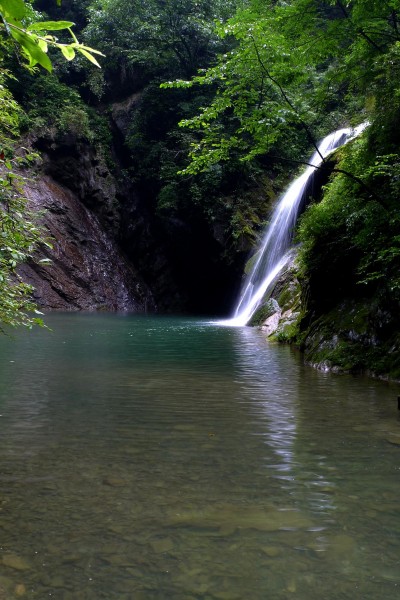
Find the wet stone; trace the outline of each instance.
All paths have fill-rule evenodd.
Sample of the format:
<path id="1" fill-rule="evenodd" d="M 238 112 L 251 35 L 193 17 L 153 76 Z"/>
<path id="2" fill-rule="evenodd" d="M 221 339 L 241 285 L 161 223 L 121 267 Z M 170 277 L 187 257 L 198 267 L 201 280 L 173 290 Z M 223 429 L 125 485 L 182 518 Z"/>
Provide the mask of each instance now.
<path id="1" fill-rule="evenodd" d="M 209 588 L 209 583 L 207 582 L 201 582 L 197 584 L 196 584 L 191 587 L 191 592 L 195 593 L 196 594 L 204 594 L 208 592 Z"/>
<path id="2" fill-rule="evenodd" d="M 219 592 L 215 592 L 213 593 L 213 597 L 218 600 L 239 600 L 241 599 L 241 595 L 237 593 L 230 591 L 223 591 Z"/>
<path id="3" fill-rule="evenodd" d="M 82 555 L 76 554 L 73 554 L 69 555 L 65 555 L 63 559 L 63 563 L 66 564 L 73 563 L 77 563 L 82 559 Z"/>
<path id="4" fill-rule="evenodd" d="M 330 555 L 333 555 L 337 557 L 346 558 L 354 552 L 355 548 L 355 540 L 351 536 L 344 534 L 339 534 L 332 537 L 328 540 L 328 545 L 327 549 Z"/>
<path id="5" fill-rule="evenodd" d="M 291 593 L 295 593 L 297 590 L 296 582 L 294 580 L 290 580 L 287 585 L 286 590 Z"/>
<path id="6" fill-rule="evenodd" d="M 29 570 L 31 567 L 27 561 L 21 557 L 14 554 L 7 554 L 2 557 L 2 564 L 6 566 L 16 570 L 21 571 Z"/>
<path id="7" fill-rule="evenodd" d="M 121 487 L 126 485 L 127 483 L 126 481 L 120 478 L 116 477 L 107 477 L 103 479 L 102 483 L 107 486 L 114 487 Z"/>
<path id="8" fill-rule="evenodd" d="M 61 588 L 65 587 L 65 582 L 63 578 L 59 576 L 54 576 L 56 577 L 52 577 L 49 581 L 49 586 L 52 588 Z"/>
<path id="9" fill-rule="evenodd" d="M 322 492 L 326 494 L 330 494 L 332 495 L 336 494 L 336 491 L 334 487 L 330 486 L 325 486 L 320 488 L 320 492 Z"/>
<path id="10" fill-rule="evenodd" d="M 143 576 L 143 572 L 140 569 L 136 568 L 128 567 L 127 569 L 126 567 L 126 572 L 133 577 L 134 577 L 140 580 Z"/>
<path id="11" fill-rule="evenodd" d="M 14 593 L 17 597 L 21 597 L 25 595 L 27 590 L 24 584 L 20 583 L 15 586 Z"/>
<path id="12" fill-rule="evenodd" d="M 135 592 L 134 599 L 137 600 L 148 600 L 149 596 L 148 597 L 148 592 L 144 590 L 136 590 Z"/>
<path id="13" fill-rule="evenodd" d="M 9 594 L 6 591 L 1 585 L 0 588 L 0 600 L 9 600 L 10 598 Z"/>
<path id="14" fill-rule="evenodd" d="M 104 559 L 107 563 L 113 566 L 120 567 L 122 567 L 131 566 L 135 564 L 135 562 L 124 555 L 117 554 L 119 555 L 113 555 L 105 556 Z"/>
<path id="15" fill-rule="evenodd" d="M 386 440 L 389 444 L 397 446 L 400 446 L 400 435 L 398 434 L 389 434 L 386 438 Z"/>
<path id="16" fill-rule="evenodd" d="M 150 543 L 153 550 L 156 554 L 167 552 L 173 549 L 174 545 L 174 544 L 171 539 L 167 538 L 164 539 L 156 540 Z"/>
<path id="17" fill-rule="evenodd" d="M 0 576 L 0 590 L 12 590 L 15 585 L 15 581 L 9 578 L 4 576 Z M 0 600 L 1 600 L 3 596 L 2 596 L 0 592 Z"/>
<path id="18" fill-rule="evenodd" d="M 282 551 L 278 548 L 273 546 L 266 546 L 261 549 L 264 554 L 272 558 L 278 556 L 281 552 Z"/>
<path id="19" fill-rule="evenodd" d="M 219 531 L 220 535 L 226 537 L 233 535 L 236 531 L 236 527 L 233 525 L 226 524 L 221 527 Z"/>

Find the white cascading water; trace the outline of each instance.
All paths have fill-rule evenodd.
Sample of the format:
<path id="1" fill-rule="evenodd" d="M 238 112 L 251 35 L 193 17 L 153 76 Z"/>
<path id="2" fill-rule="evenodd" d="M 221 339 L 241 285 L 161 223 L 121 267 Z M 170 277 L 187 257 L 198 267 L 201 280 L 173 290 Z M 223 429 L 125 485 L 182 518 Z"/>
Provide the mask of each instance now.
<path id="1" fill-rule="evenodd" d="M 263 241 L 257 253 L 258 257 L 242 288 L 234 315 L 231 319 L 220 322 L 225 325 L 236 326 L 242 326 L 246 325 L 275 281 L 277 277 L 289 260 L 294 228 L 307 185 L 316 169 L 333 150 L 343 145 L 360 134 L 369 123 L 364 123 L 355 128 L 346 128 L 338 130 L 330 134 L 321 141 L 316 152 L 312 156 L 305 171 L 290 186 L 278 202 L 266 231 Z"/>

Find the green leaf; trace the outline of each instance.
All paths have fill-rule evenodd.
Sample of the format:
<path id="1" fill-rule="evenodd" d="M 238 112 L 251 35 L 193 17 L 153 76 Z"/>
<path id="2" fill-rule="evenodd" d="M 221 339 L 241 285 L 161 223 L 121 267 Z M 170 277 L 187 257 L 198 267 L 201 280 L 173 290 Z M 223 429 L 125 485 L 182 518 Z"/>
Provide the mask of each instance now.
<path id="1" fill-rule="evenodd" d="M 69 61 L 74 59 L 75 55 L 75 51 L 71 46 L 65 45 L 59 45 L 59 47 L 64 57 Z"/>
<path id="2" fill-rule="evenodd" d="M 97 54 L 103 56 L 105 56 L 102 52 L 92 48 L 79 43 L 78 41 L 78 44 L 71 44 L 74 48 L 78 48 L 78 47 L 91 53 Z"/>
<path id="3" fill-rule="evenodd" d="M 78 47 L 77 50 L 83 55 L 91 62 L 98 67 L 101 68 L 100 64 L 97 61 L 89 52 L 84 49 L 80 47 Z"/>
<path id="4" fill-rule="evenodd" d="M 0 0 L 0 11 L 3 15 L 12 19 L 13 20 L 20 20 L 24 17 L 26 12 L 26 8 L 23 0 Z"/>
<path id="5" fill-rule="evenodd" d="M 37 22 L 30 25 L 27 29 L 27 31 L 40 31 L 44 30 L 49 31 L 54 31 L 59 30 L 68 29 L 74 25 L 74 23 L 69 21 L 44 21 L 40 22 Z"/>
<path id="6" fill-rule="evenodd" d="M 42 39 L 38 39 L 38 44 L 40 48 L 43 52 L 47 53 L 48 49 L 48 45 L 46 41 Z"/>
<path id="7" fill-rule="evenodd" d="M 72 29 L 70 27 L 68 30 L 75 43 L 79 44 L 79 43 Z"/>
<path id="8" fill-rule="evenodd" d="M 52 71 L 52 66 L 51 62 L 46 53 L 42 50 L 34 39 L 28 34 L 18 29 L 12 28 L 10 30 L 12 36 L 23 48 L 26 52 L 30 60 L 30 66 L 33 66 L 38 63 L 43 67 L 50 72 Z"/>

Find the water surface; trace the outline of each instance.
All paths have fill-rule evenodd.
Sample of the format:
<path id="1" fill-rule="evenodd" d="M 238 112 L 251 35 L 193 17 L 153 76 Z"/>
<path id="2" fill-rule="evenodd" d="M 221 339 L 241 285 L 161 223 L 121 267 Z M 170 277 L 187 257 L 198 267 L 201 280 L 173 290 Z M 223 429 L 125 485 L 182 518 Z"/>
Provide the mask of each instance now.
<path id="1" fill-rule="evenodd" d="M 13 339 L 0 338 L 0 599 L 115 600 L 273 600 L 400 599 L 400 513 L 398 505 L 400 465 L 400 424 L 397 406 L 398 385 L 371 380 L 321 373 L 302 365 L 300 356 L 287 347 L 267 343 L 259 331 L 249 328 L 231 328 L 194 320 L 129 316 L 68 314 L 46 317 L 52 331 L 18 332 Z"/>

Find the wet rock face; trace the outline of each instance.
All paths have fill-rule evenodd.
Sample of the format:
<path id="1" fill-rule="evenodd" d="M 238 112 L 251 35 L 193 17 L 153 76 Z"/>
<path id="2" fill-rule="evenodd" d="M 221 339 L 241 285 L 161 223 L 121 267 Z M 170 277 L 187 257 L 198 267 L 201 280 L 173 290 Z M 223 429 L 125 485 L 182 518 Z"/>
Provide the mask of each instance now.
<path id="1" fill-rule="evenodd" d="M 217 315 L 226 316 L 231 308 L 232 290 L 238 278 L 237 264 L 232 265 L 224 257 L 226 239 L 220 239 L 221 231 L 212 232 L 201 215 L 189 213 L 162 219 L 155 213 L 155 190 L 143 189 L 123 174 L 129 163 L 124 142 L 128 126 L 143 96 L 136 92 L 121 102 L 111 104 L 111 124 L 114 140 L 110 151 L 114 160 L 112 168 L 107 164 L 89 140 L 75 133 L 59 134 L 48 132 L 32 142 L 43 158 L 42 170 L 46 180 L 74 197 L 72 212 L 84 210 L 88 218 L 96 221 L 108 239 L 121 249 L 130 269 L 151 292 L 154 302 L 145 301 L 149 311 L 156 304 L 159 312 Z M 93 244 L 85 241 L 84 226 L 80 227 L 77 240 L 67 224 L 59 229 L 58 223 L 53 225 L 53 234 L 62 246 L 88 253 L 92 252 Z M 61 273 L 53 271 L 59 258 L 51 256 L 55 265 L 49 269 L 35 269 L 34 283 L 43 305 L 59 307 L 60 299 L 56 302 L 46 280 L 52 268 L 55 282 Z M 84 281 L 84 277 L 72 275 L 74 262 L 70 256 L 68 271 L 75 282 L 74 292 L 64 297 L 62 308 L 73 310 L 81 308 L 87 285 L 82 283 L 82 289 L 78 293 L 79 281 Z M 42 207 L 52 206 L 50 211 L 53 215 L 60 209 L 47 198 Z M 33 279 L 32 267 L 25 267 L 25 274 Z M 95 268 L 95 255 L 86 259 Z M 36 205 L 41 207 L 40 199 L 36 193 Z M 77 303 L 77 296 L 83 299 Z M 147 299 L 150 293 L 144 292 Z"/>
<path id="2" fill-rule="evenodd" d="M 34 296 L 38 304 L 47 310 L 115 310 L 141 312 L 155 310 L 155 303 L 151 293 L 138 274 L 128 262 L 115 242 L 100 223 L 99 218 L 83 205 L 75 194 L 55 182 L 52 178 L 45 176 L 26 186 L 26 194 L 32 209 L 43 212 L 42 221 L 53 246 L 52 250 L 43 247 L 38 253 L 38 258 L 51 258 L 51 264 L 30 263 L 21 267 L 20 273 L 25 281 L 33 285 L 35 289 Z"/>
<path id="3" fill-rule="evenodd" d="M 95 150 L 86 139 L 78 139 L 72 134 L 68 134 L 53 139 L 50 137 L 37 139 L 34 146 L 40 151 L 43 162 L 43 173 L 74 193 L 77 199 L 97 215 L 105 228 L 115 234 L 119 230 L 120 220 L 116 199 L 118 192 L 116 183 L 103 159 L 98 156 Z"/>
<path id="4" fill-rule="evenodd" d="M 84 138 L 80 138 L 73 134 L 48 136 L 34 140 L 34 145 L 40 152 L 43 161 L 42 170 L 45 176 L 44 180 L 51 184 L 55 198 L 61 189 L 72 201 L 68 210 L 74 214 L 84 213 L 90 222 L 96 222 L 98 228 L 121 256 L 122 264 L 112 272 L 128 269 L 129 275 L 124 279 L 134 281 L 133 305 L 137 304 L 152 312 L 156 308 L 164 312 L 180 310 L 185 301 L 184 294 L 178 289 L 163 246 L 146 202 L 141 200 L 121 173 L 118 165 L 120 161 L 116 158 L 115 175 L 111 173 L 103 158 L 97 154 L 96 149 Z M 36 207 L 46 209 L 50 206 L 52 224 L 50 228 L 60 247 L 67 247 L 70 254 L 73 247 L 86 256 L 86 260 L 93 268 L 101 271 L 101 265 L 96 266 L 97 254 L 92 255 L 93 246 L 82 222 L 79 227 L 78 239 L 74 239 L 74 228 L 66 222 L 71 220 L 65 217 L 66 225 L 59 227 L 59 223 L 54 223 L 54 214 L 61 210 L 58 198 L 53 203 L 48 197 L 49 190 L 39 186 L 34 194 Z M 53 306 L 55 301 L 46 281 L 52 269 L 55 286 L 58 277 L 64 278 L 61 272 L 53 270 L 59 261 L 58 257 L 51 256 L 54 265 L 49 269 L 35 268 L 36 276 L 32 275 L 32 266 L 24 268 L 24 272 L 30 276 L 43 305 Z M 77 310 L 82 309 L 82 304 L 93 304 L 92 300 L 83 301 L 88 286 L 84 284 L 85 278 L 73 273 L 74 261 L 70 260 L 68 269 L 74 282 L 74 293 L 66 296 L 62 303 L 62 309 Z M 107 302 L 105 308 L 110 309 L 115 305 L 119 309 L 126 304 L 132 307 L 132 302 L 120 298 L 114 302 Z M 122 103 L 114 108 L 117 114 L 131 107 Z M 44 189 L 45 197 L 42 202 L 39 196 Z M 55 305 L 57 309 L 60 302 L 58 297 Z M 75 300 L 78 296 L 82 299 L 77 304 Z M 50 293 L 52 299 L 47 302 Z"/>
<path id="5" fill-rule="evenodd" d="M 380 299 L 372 297 L 360 299 L 350 297 L 345 299 L 330 311 L 315 318 L 312 314 L 304 328 L 302 348 L 306 362 L 323 371 L 331 371 L 339 373 L 366 373 L 370 375 L 396 380 L 400 380 L 400 326 L 398 311 L 383 310 Z"/>

